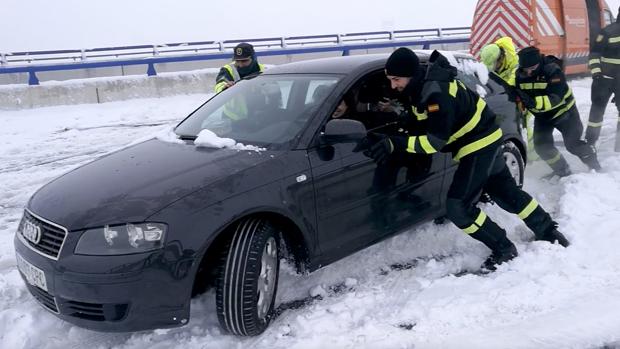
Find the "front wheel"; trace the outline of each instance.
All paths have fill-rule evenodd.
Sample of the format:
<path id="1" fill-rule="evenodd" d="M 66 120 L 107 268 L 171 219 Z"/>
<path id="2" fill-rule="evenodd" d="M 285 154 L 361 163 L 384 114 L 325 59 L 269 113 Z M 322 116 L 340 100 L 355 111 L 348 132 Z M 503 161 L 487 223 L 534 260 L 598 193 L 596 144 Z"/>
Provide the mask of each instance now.
<path id="1" fill-rule="evenodd" d="M 279 240 L 277 232 L 265 219 L 252 218 L 240 222 L 236 227 L 232 238 L 225 251 L 225 257 L 220 268 L 216 292 L 216 299 L 218 318 L 221 326 L 230 333 L 245 336 L 253 336 L 262 333 L 267 327 L 273 315 L 274 306 L 279 272 Z"/>
<path id="2" fill-rule="evenodd" d="M 503 156 L 509 171 L 518 186 L 522 188 L 524 181 L 524 177 L 525 163 L 521 152 L 517 146 L 511 141 L 506 141 L 502 147 Z"/>

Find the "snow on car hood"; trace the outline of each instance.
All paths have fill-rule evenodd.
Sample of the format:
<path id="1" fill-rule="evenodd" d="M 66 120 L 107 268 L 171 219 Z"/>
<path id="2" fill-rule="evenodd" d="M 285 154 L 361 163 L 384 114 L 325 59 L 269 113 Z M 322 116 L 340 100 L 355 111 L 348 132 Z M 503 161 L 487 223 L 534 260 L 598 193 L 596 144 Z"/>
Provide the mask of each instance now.
<path id="1" fill-rule="evenodd" d="M 169 204 L 222 178 L 270 161 L 275 157 L 273 152 L 241 151 L 233 149 L 214 149 L 197 147 L 190 143 L 177 144 L 153 139 L 107 155 L 72 171 L 54 180 L 37 191 L 30 200 L 28 207 L 35 213 L 72 230 L 102 225 L 129 222 L 139 222 Z"/>

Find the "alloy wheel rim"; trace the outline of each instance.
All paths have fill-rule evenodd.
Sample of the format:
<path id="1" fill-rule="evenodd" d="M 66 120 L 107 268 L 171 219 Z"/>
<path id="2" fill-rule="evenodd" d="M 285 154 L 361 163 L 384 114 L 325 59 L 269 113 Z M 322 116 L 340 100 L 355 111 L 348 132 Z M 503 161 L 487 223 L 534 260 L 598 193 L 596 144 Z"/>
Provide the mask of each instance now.
<path id="1" fill-rule="evenodd" d="M 504 155 L 504 159 L 511 175 L 513 177 L 517 184 L 521 184 L 521 173 L 518 159 L 515 155 L 509 152 L 506 152 L 502 155 Z"/>
<path id="2" fill-rule="evenodd" d="M 275 289 L 277 272 L 277 247 L 275 238 L 271 237 L 266 241 L 261 258 L 261 270 L 258 278 L 257 293 L 257 302 L 258 316 L 262 321 L 267 316 L 271 303 Z"/>

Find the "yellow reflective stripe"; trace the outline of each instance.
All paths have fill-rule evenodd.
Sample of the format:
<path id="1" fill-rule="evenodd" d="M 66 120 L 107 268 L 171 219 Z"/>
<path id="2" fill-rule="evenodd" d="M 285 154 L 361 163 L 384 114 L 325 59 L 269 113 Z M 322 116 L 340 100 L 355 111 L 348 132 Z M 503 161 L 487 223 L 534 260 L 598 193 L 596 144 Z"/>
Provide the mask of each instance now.
<path id="1" fill-rule="evenodd" d="M 573 106 L 575 105 L 575 99 L 573 99 L 570 103 L 556 113 L 552 118 L 553 119 L 560 116 L 568 110 Z"/>
<path id="2" fill-rule="evenodd" d="M 463 147 L 459 150 L 454 158 L 456 161 L 463 157 L 483 148 L 493 143 L 498 140 L 502 137 L 502 129 L 497 129 L 496 131 L 490 134 L 483 138 L 469 144 Z"/>
<path id="3" fill-rule="evenodd" d="M 430 143 L 427 136 L 425 134 L 424 136 L 420 136 L 418 139 L 422 148 L 426 154 L 427 152 L 428 154 L 437 152 L 437 151 Z"/>
<path id="4" fill-rule="evenodd" d="M 602 70 L 599 68 L 595 68 L 591 70 L 592 75 L 593 74 L 598 73 L 602 73 Z"/>
<path id="5" fill-rule="evenodd" d="M 590 65 L 596 64 L 600 63 L 600 59 L 598 58 L 594 58 L 596 59 L 590 59 L 588 63 Z"/>
<path id="6" fill-rule="evenodd" d="M 241 79 L 239 74 L 236 68 L 234 68 L 231 64 L 233 63 L 224 65 L 225 70 L 226 69 L 233 79 L 234 82 L 236 82 L 240 80 Z"/>
<path id="7" fill-rule="evenodd" d="M 548 96 L 538 96 L 535 98 L 536 104 L 536 105 L 535 109 L 542 110 L 546 110 L 551 109 L 551 102 Z"/>
<path id="8" fill-rule="evenodd" d="M 615 43 L 620 42 L 620 37 L 618 36 L 616 37 L 610 37 L 608 40 L 609 43 Z"/>
<path id="9" fill-rule="evenodd" d="M 519 85 L 521 90 L 545 89 L 546 89 L 548 85 L 548 83 L 544 82 L 537 82 L 535 83 L 522 83 Z"/>
<path id="10" fill-rule="evenodd" d="M 615 59 L 611 58 L 601 57 L 601 62 L 605 63 L 614 64 L 620 64 L 620 59 Z"/>
<path id="11" fill-rule="evenodd" d="M 527 218 L 538 206 L 538 202 L 534 199 L 532 199 L 528 205 L 519 213 L 518 212 L 518 217 L 523 220 Z"/>
<path id="12" fill-rule="evenodd" d="M 406 151 L 411 153 L 415 153 L 415 144 L 417 136 L 410 136 L 408 139 L 408 143 Z"/>
<path id="13" fill-rule="evenodd" d="M 453 81 L 449 83 L 449 93 L 452 97 L 456 97 L 457 92 L 458 90 L 458 86 L 456 81 L 454 79 Z"/>
<path id="14" fill-rule="evenodd" d="M 588 122 L 588 126 L 591 127 L 601 127 L 603 124 L 603 122 Z"/>
<path id="15" fill-rule="evenodd" d="M 259 72 L 263 72 L 265 68 L 264 65 L 259 63 Z"/>
<path id="16" fill-rule="evenodd" d="M 480 212 L 474 223 L 472 224 L 468 227 L 462 230 L 468 234 L 472 234 L 479 230 L 479 228 L 483 225 L 486 220 L 487 216 L 483 211 L 480 211 Z"/>
<path id="17" fill-rule="evenodd" d="M 428 115 L 426 111 L 425 111 L 422 113 L 418 113 L 416 108 L 414 107 L 412 107 L 412 110 L 414 114 L 415 115 L 417 120 L 420 121 L 428 119 Z"/>
<path id="18" fill-rule="evenodd" d="M 451 136 L 446 144 L 449 144 L 453 142 L 464 135 L 469 132 L 477 126 L 481 119 L 481 115 L 486 105 L 486 103 L 482 98 L 478 98 L 475 114 L 472 117 L 465 125 Z"/>
<path id="19" fill-rule="evenodd" d="M 216 93 L 218 93 L 224 90 L 227 82 L 226 80 L 222 80 L 214 86 L 214 89 Z"/>
<path id="20" fill-rule="evenodd" d="M 561 155 L 558 151 L 557 153 L 553 158 L 546 160 L 545 161 L 550 165 L 554 164 L 555 163 L 561 159 Z"/>

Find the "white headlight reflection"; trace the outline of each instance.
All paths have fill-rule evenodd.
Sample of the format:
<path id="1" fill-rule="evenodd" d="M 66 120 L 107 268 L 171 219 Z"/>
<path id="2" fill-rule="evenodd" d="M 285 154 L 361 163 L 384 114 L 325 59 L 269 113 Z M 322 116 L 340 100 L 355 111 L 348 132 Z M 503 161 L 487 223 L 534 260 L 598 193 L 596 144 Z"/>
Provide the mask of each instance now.
<path id="1" fill-rule="evenodd" d="M 92 255 L 113 255 L 128 254 L 144 252 L 162 248 L 167 226 L 160 223 L 130 223 L 126 224 L 116 225 L 111 226 L 107 225 L 100 228 L 91 229 L 84 231 L 75 249 L 75 254 Z"/>
<path id="2" fill-rule="evenodd" d="M 111 246 L 114 244 L 114 240 L 118 235 L 118 231 L 114 230 L 107 225 L 104 228 L 104 237 L 107 243 Z"/>

